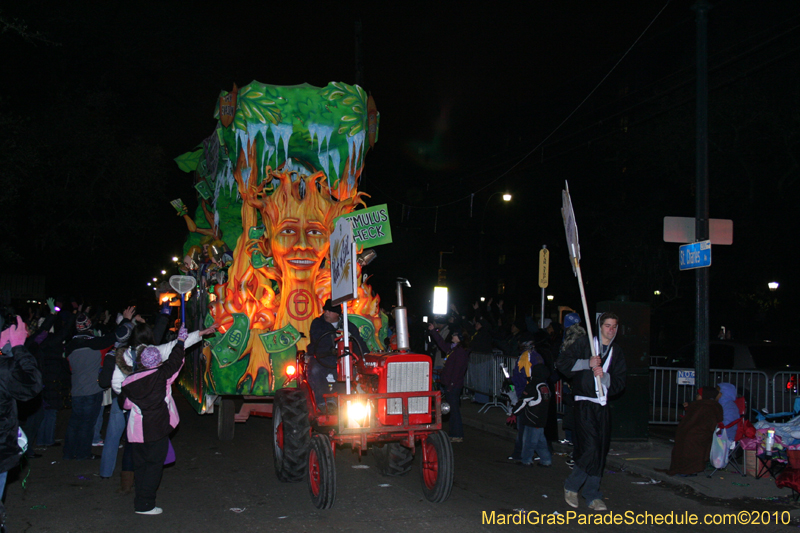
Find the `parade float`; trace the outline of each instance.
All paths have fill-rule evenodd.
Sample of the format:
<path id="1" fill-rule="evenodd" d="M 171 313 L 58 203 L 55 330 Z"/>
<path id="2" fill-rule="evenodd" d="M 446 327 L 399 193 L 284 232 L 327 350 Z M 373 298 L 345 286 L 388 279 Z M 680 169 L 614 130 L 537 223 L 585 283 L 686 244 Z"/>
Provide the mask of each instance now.
<path id="1" fill-rule="evenodd" d="M 218 436 L 224 440 L 233 438 L 234 422 L 243 422 L 251 415 L 272 416 L 275 469 L 281 481 L 308 481 L 315 506 L 328 509 L 336 498 L 334 456 L 337 445 L 348 444 L 359 453 L 370 449 L 382 473 L 396 475 L 409 472 L 417 444 L 421 444 L 423 492 L 430 501 L 441 502 L 449 498 L 453 473 L 452 448 L 440 425 L 444 407 L 439 392 L 433 390 L 431 360 L 426 354 L 411 354 L 400 282 L 396 297 L 397 346 L 392 351 L 386 346 L 387 318 L 362 269 L 375 255 L 368 247 L 392 242 L 386 206 L 366 207 L 368 196 L 358 188 L 366 154 L 378 139 L 379 116 L 374 101 L 361 87 L 333 82 L 324 87 L 268 85 L 255 82 L 220 94 L 215 110 L 216 127 L 197 149 L 175 159 L 181 169 L 194 175 L 199 204 L 192 218 L 182 200 L 172 202 L 189 229 L 181 270 L 196 286 L 184 295 L 187 322 L 193 327 L 218 325 L 217 333 L 189 354 L 178 385 L 199 413 L 218 413 Z M 337 299 L 345 304 L 345 317 L 355 324 L 370 353 L 350 352 L 346 334 L 336 340 L 338 355 L 337 382 L 331 385 L 334 413 L 320 412 L 306 377 L 310 355 L 305 355 L 311 321 L 322 314 L 322 307 L 345 273 L 353 283 L 348 296 Z M 331 255 L 331 235 L 346 220 L 344 235 L 354 243 L 351 255 L 337 240 Z"/>

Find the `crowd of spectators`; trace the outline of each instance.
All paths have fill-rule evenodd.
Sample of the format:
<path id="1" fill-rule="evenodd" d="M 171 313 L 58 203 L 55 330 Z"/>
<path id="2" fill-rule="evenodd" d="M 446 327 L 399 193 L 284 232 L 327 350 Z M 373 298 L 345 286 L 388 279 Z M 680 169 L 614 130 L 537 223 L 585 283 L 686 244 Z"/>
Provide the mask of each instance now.
<path id="1" fill-rule="evenodd" d="M 3 317 L 20 321 L 25 332 L 15 334 L 21 345 L 1 346 L 8 371 L 2 378 L 6 393 L 0 394 L 0 410 L 7 411 L 0 438 L 7 450 L 0 450 L 0 455 L 19 456 L 18 427 L 28 444 L 23 457 L 33 462 L 40 458 L 43 447 L 62 447 L 64 460 L 98 460 L 98 476 L 103 480 L 111 478 L 116 468 L 119 450 L 124 448 L 119 492 L 131 493 L 136 483 L 137 497 L 135 511 L 142 514 L 158 514 L 161 510 L 155 506 L 155 476 L 160 480 L 160 470 L 154 474 L 134 476 L 144 462 L 137 455 L 136 439 L 125 438 L 128 414 L 132 408 L 148 424 L 147 412 L 158 419 L 164 399 L 143 407 L 129 401 L 124 407 L 117 399 L 127 381 L 141 379 L 143 371 L 155 372 L 162 364 L 162 358 L 137 366 L 137 355 L 147 347 L 169 354 L 175 352 L 177 358 L 168 371 L 183 365 L 183 348 L 177 353 L 172 347 L 188 338 L 187 347 L 215 328 L 179 336 L 179 324 L 172 322 L 169 302 L 164 302 L 159 312 L 147 320 L 131 305 L 117 313 L 82 303 L 67 296 L 48 299 L 46 304 L 12 302 L 4 307 Z M 57 425 L 58 411 L 70 410 L 65 429 Z M 0 476 L 4 479 L 17 464 L 5 461 Z M 166 452 L 166 436 L 158 434 L 159 445 Z M 106 408 L 109 412 L 107 427 L 103 432 Z M 164 396 L 169 397 L 169 386 L 164 389 Z M 140 481 L 148 482 L 148 486 L 139 487 Z M 23 372 L 29 365 L 35 372 Z M 19 386 L 20 381 L 27 382 L 27 387 Z M 146 438 L 140 446 L 149 446 Z M 177 424 L 177 419 L 170 418 L 171 423 Z"/>

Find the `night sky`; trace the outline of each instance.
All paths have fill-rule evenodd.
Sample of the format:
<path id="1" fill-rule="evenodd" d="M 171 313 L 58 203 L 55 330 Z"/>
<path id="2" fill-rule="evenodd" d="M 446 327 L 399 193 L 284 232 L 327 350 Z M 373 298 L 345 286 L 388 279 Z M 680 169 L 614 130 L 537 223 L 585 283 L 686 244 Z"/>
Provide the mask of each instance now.
<path id="1" fill-rule="evenodd" d="M 422 314 L 441 259 L 461 307 L 480 296 L 493 296 L 502 278 L 507 304 L 521 313 L 538 304 L 537 257 L 542 244 L 551 249 L 551 283 L 556 305 L 579 306 L 578 289 L 566 256 L 560 210 L 564 181 L 569 179 L 582 243 L 584 277 L 590 302 L 619 297 L 651 303 L 662 335 L 691 339 L 694 274 L 677 272 L 678 245 L 662 243 L 661 222 L 664 216 L 694 216 L 695 25 L 691 2 L 609 2 L 446 3 L 214 3 L 60 3 L 29 0 L 0 10 L 4 23 L 24 22 L 29 39 L 9 27 L 0 36 L 5 74 L 0 81 L 3 174 L 0 219 L 10 235 L 1 249 L 4 272 L 47 275 L 49 293 L 68 293 L 113 306 L 148 296 L 144 284 L 180 252 L 187 230 L 168 202 L 180 196 L 193 209 L 196 203 L 191 175 L 181 172 L 171 159 L 192 149 L 214 130 L 213 111 L 219 91 L 256 80 L 273 85 L 359 83 L 374 96 L 381 115 L 380 140 L 368 155 L 360 189 L 371 195 L 370 205 L 388 203 L 395 243 L 377 248 L 378 259 L 366 269 L 386 304 L 393 303 L 393 279 L 399 275 L 412 280 L 406 303 Z M 791 275 L 798 258 L 794 242 L 800 144 L 800 93 L 797 3 L 789 0 L 762 5 L 742 0 L 715 1 L 709 20 L 711 217 L 734 219 L 734 246 L 715 247 L 711 275 L 711 330 L 725 324 L 747 336 L 775 335 L 775 323 L 796 332 L 797 291 Z M 360 80 L 357 73 L 356 22 L 360 22 Z M 492 194 L 506 191 L 515 196 L 508 205 Z M 768 293 L 766 282 L 781 281 L 780 293 Z"/>

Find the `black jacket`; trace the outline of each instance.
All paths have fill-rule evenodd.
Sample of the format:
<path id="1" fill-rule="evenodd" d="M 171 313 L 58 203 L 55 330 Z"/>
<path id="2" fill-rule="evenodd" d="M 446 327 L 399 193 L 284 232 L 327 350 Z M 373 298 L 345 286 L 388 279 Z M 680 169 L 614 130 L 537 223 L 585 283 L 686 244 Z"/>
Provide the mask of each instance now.
<path id="1" fill-rule="evenodd" d="M 5 472 L 17 465 L 19 461 L 20 451 L 17 441 L 18 437 L 17 401 L 26 401 L 35 397 L 42 389 L 42 376 L 31 353 L 23 346 L 14 346 L 12 350 L 12 356 L 0 355 L 0 472 Z"/>

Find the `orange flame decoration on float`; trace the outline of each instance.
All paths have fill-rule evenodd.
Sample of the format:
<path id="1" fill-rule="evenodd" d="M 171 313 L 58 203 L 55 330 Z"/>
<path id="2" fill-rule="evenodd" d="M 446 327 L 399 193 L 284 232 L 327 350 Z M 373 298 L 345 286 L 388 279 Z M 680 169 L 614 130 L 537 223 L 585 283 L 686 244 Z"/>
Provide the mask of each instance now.
<path id="1" fill-rule="evenodd" d="M 249 379 L 255 384 L 260 369 L 270 367 L 269 357 L 258 335 L 290 325 L 307 334 L 312 320 L 321 314 L 322 303 L 330 296 L 330 268 L 323 264 L 329 253 L 329 239 L 335 217 L 352 212 L 359 205 L 365 205 L 361 197 L 369 196 L 356 190 L 357 179 L 350 185 L 347 179 L 340 180 L 336 188 L 330 189 L 323 171 L 307 175 L 294 171 L 273 170 L 268 166 L 264 167 L 263 179 L 259 179 L 255 143 L 247 142 L 248 155 L 242 148 L 233 174 L 242 200 L 242 233 L 237 242 L 227 284 L 216 288 L 217 299 L 209 308 L 222 334 L 232 325 L 234 312 L 246 315 L 251 323 L 249 342 L 239 359 L 249 356 L 248 367 L 238 382 L 239 387 Z M 347 311 L 367 317 L 374 325 L 376 334 L 381 328 L 380 299 L 361 278 L 360 266 L 356 265 L 359 278 L 358 299 L 349 303 Z M 253 267 L 251 257 L 255 251 L 273 259 L 274 266 Z M 251 238 L 249 229 L 258 225 L 261 220 L 267 229 L 262 236 Z M 298 344 L 298 349 L 305 349 L 310 339 L 304 338 Z M 243 179 L 246 167 L 250 172 L 247 180 Z M 278 291 L 273 290 L 272 282 L 277 285 Z"/>

